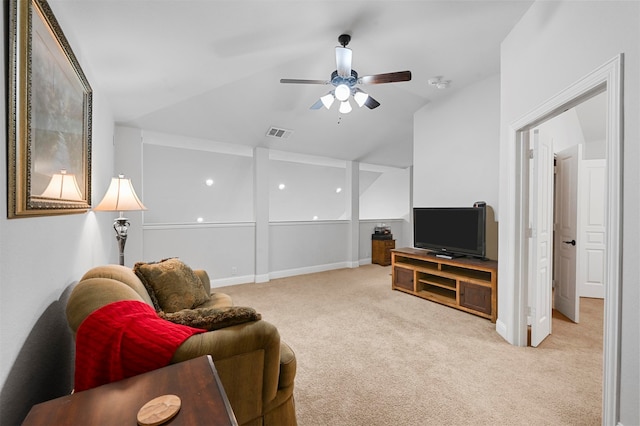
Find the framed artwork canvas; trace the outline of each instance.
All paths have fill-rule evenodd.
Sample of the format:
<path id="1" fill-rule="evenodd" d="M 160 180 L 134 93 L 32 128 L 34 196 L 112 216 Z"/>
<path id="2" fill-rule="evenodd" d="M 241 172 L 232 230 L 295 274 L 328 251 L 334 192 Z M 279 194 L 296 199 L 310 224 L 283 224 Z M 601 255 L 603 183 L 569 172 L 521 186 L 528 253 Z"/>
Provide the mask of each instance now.
<path id="1" fill-rule="evenodd" d="M 10 0 L 9 52 L 8 161 L 8 218 L 79 213 L 88 211 L 91 201 L 91 134 L 92 90 L 48 3 L 44 0 Z"/>

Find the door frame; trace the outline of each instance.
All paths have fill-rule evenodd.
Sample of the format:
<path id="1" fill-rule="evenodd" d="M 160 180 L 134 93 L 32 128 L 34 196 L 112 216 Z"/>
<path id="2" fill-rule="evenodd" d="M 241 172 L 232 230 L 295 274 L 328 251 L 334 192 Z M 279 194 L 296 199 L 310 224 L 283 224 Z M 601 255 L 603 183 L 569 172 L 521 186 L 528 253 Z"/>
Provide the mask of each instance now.
<path id="1" fill-rule="evenodd" d="M 594 96 L 606 90 L 607 96 L 606 146 L 607 187 L 606 210 L 606 251 L 605 280 L 606 284 L 604 308 L 602 424 L 616 424 L 618 416 L 618 400 L 620 344 L 619 335 L 621 327 L 620 306 L 622 211 L 622 194 L 621 181 L 622 175 L 621 156 L 623 140 L 623 53 L 610 60 L 509 126 L 508 131 L 509 143 L 515 146 L 515 173 L 512 177 L 515 185 L 514 245 L 514 298 L 513 323 L 515 334 L 514 344 L 526 347 L 527 340 L 528 248 L 527 228 L 528 194 L 526 171 L 528 164 L 528 149 L 524 148 L 525 132 Z"/>

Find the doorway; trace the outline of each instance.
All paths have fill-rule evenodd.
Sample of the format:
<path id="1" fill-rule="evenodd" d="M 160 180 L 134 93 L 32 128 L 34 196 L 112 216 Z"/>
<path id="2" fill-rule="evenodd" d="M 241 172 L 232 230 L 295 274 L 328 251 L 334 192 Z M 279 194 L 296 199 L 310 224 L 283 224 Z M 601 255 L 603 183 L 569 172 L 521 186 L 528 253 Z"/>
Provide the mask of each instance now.
<path id="1" fill-rule="evenodd" d="M 541 290 L 549 300 L 546 316 L 554 319 L 556 311 L 575 323 L 579 323 L 581 298 L 604 298 L 604 271 L 606 231 L 604 221 L 606 190 L 606 121 L 607 115 L 606 92 L 603 86 L 603 91 L 541 124 L 533 130 L 530 139 L 536 158 L 530 160 L 528 171 L 533 177 L 529 179 L 530 218 L 535 219 L 541 209 L 549 209 L 544 213 L 553 226 L 544 245 L 550 247 L 549 277 L 541 273 L 529 281 L 550 287 Z M 549 323 L 549 330 L 540 330 L 532 335 L 532 346 L 537 346 L 553 329 Z M 544 238 L 545 223 L 528 225 L 537 231 L 533 237 L 534 241 Z M 549 162 L 545 167 L 533 166 L 542 161 Z M 536 297 L 534 293 L 529 295 L 530 302 Z M 530 251 L 530 256 L 537 256 L 537 251 Z M 540 202 L 538 197 L 547 197 L 546 201 Z M 546 156 L 544 149 L 551 152 Z M 535 264 L 536 258 L 529 262 Z M 538 176 L 543 173 L 549 176 Z"/>
<path id="2" fill-rule="evenodd" d="M 530 231 L 528 227 L 528 185 L 526 169 L 529 158 L 527 147 L 529 130 L 590 98 L 595 94 L 606 89 L 607 105 L 606 145 L 607 195 L 605 217 L 606 238 L 604 323 L 603 334 L 603 407 L 602 418 L 604 424 L 615 423 L 618 400 L 617 390 L 619 381 L 618 371 L 620 316 L 620 288 L 621 202 L 622 103 L 622 55 L 618 55 L 510 126 L 509 132 L 510 140 L 515 144 L 516 160 L 514 177 L 516 192 L 515 215 L 516 219 L 515 252 L 514 270 L 516 279 L 516 294 L 515 325 L 518 331 L 517 342 L 520 346 L 526 346 L 528 307 L 531 301 L 536 304 L 543 300 L 527 283 L 531 267 L 528 254 L 529 250 Z M 530 301 L 531 296 L 536 300 Z"/>

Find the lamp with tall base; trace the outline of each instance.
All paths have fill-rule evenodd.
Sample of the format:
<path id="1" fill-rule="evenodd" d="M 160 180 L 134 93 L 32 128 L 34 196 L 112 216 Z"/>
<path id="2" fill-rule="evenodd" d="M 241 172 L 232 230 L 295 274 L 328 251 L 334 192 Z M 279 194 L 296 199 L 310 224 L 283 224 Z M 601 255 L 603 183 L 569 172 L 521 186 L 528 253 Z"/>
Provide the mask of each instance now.
<path id="1" fill-rule="evenodd" d="M 110 185 L 103 199 L 94 209 L 96 211 L 119 211 L 120 215 L 114 221 L 113 227 L 115 231 L 119 249 L 119 264 L 124 266 L 124 249 L 130 224 L 128 219 L 124 217 L 124 211 L 135 211 L 146 210 L 146 208 L 142 203 L 136 194 L 130 179 L 127 179 L 121 174 L 117 177 L 112 178 Z"/>

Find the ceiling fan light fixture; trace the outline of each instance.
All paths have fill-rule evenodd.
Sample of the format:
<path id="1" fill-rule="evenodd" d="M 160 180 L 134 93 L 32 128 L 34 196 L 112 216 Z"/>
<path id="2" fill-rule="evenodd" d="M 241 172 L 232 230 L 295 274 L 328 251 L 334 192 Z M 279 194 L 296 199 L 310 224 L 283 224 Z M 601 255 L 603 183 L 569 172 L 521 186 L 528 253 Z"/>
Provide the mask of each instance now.
<path id="1" fill-rule="evenodd" d="M 345 84 L 341 84 L 336 87 L 335 92 L 335 96 L 339 101 L 343 102 L 348 100 L 350 93 L 350 88 Z"/>
<path id="2" fill-rule="evenodd" d="M 352 108 L 350 102 L 347 100 L 343 101 L 342 101 L 339 108 L 339 112 L 345 114 L 347 114 L 352 111 Z"/>
<path id="3" fill-rule="evenodd" d="M 335 98 L 333 94 L 332 93 L 328 93 L 320 98 L 322 102 L 322 103 L 326 109 L 330 109 L 333 103 Z"/>
<path id="4" fill-rule="evenodd" d="M 378 84 L 411 81 L 411 71 L 401 71 L 379 74 L 360 76 L 356 70 L 352 69 L 352 61 L 353 53 L 351 49 L 346 47 L 351 39 L 351 34 L 340 34 L 338 40 L 341 46 L 335 46 L 336 60 L 336 68 L 331 74 L 330 79 L 326 80 L 291 79 L 280 79 L 280 83 L 297 84 L 329 85 L 333 86 L 332 92 L 319 98 L 309 109 L 317 110 L 323 107 L 330 109 L 336 98 L 341 104 L 339 108 L 341 113 L 349 113 L 353 108 L 348 101 L 352 95 L 359 107 L 365 106 L 369 109 L 374 109 L 380 106 L 379 102 L 355 86 L 362 84 Z M 439 82 L 438 88 L 443 88 L 451 81 Z M 430 79 L 429 84 L 435 84 Z"/>
<path id="5" fill-rule="evenodd" d="M 361 107 L 366 103 L 366 102 L 369 96 L 368 94 L 358 89 L 354 95 L 354 99 L 360 108 Z"/>

